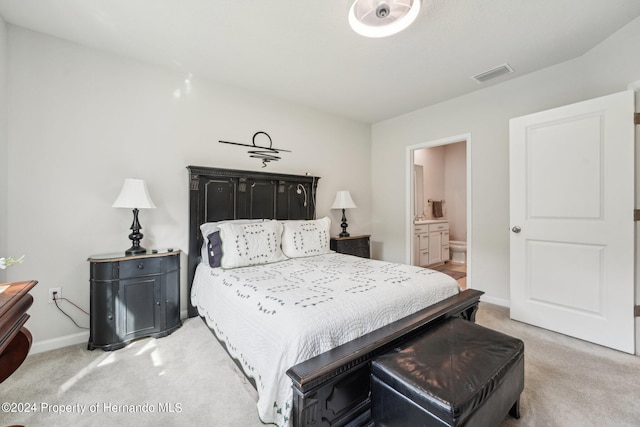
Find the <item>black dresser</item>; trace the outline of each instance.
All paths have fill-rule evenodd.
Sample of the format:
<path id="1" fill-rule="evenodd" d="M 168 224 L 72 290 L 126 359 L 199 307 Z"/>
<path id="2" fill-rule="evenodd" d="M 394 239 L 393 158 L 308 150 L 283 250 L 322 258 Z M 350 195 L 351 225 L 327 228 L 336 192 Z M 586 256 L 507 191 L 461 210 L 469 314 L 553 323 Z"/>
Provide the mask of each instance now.
<path id="1" fill-rule="evenodd" d="M 160 250 L 130 256 L 116 255 L 90 256 L 90 335 L 88 349 L 100 348 L 104 350 L 115 350 L 123 347 L 132 340 L 143 337 L 160 337 L 168 335 L 181 326 L 180 313 L 180 250 Z"/>
<path id="2" fill-rule="evenodd" d="M 365 258 L 370 258 L 370 235 L 358 235 L 360 236 L 338 237 L 332 237 L 330 240 L 330 249 L 340 253 L 357 256 Z"/>

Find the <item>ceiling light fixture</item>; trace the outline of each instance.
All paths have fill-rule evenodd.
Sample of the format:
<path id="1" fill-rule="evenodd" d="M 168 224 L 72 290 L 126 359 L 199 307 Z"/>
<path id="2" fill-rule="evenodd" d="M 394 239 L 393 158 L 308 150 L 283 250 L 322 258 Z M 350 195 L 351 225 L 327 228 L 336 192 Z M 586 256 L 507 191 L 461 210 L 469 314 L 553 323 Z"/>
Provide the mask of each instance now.
<path id="1" fill-rule="evenodd" d="M 421 5 L 421 0 L 355 0 L 350 8 L 348 16 L 349 23 L 353 30 L 362 36 L 376 38 L 389 36 L 397 33 L 403 30 L 415 21 L 419 13 Z"/>

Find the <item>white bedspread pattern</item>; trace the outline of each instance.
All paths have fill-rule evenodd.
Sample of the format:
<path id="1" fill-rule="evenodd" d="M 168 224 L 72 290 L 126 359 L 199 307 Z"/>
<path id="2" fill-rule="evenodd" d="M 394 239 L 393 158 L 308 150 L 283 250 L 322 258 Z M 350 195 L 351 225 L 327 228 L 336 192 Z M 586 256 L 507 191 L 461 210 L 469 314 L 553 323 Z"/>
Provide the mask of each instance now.
<path id="1" fill-rule="evenodd" d="M 294 365 L 460 292 L 458 285 L 451 277 L 436 271 L 417 267 L 331 253 L 312 257 L 291 259 L 273 264 L 225 270 L 202 264 L 198 266 L 191 293 L 192 303 L 220 339 L 225 342 L 231 355 L 240 361 L 246 373 L 256 381 L 259 398 L 257 403 L 259 416 L 264 423 L 273 423 L 283 427 L 290 425 L 292 404 L 291 382 L 285 371 Z"/>

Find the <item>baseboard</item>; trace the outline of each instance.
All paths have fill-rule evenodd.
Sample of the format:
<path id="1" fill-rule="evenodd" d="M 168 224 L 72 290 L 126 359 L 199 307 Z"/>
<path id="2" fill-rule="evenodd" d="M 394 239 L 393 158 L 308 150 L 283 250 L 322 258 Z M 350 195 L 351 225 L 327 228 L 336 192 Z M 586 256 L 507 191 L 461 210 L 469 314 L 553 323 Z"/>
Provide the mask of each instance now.
<path id="1" fill-rule="evenodd" d="M 34 342 L 28 354 L 35 354 L 77 344 L 88 343 L 89 337 L 89 331 L 81 332 L 74 334 L 42 341 Z M 181 319 L 185 320 L 188 314 L 187 310 L 181 311 Z"/>
<path id="2" fill-rule="evenodd" d="M 81 332 L 74 334 L 41 341 L 34 342 L 28 354 L 35 354 L 69 346 L 88 342 L 89 338 L 89 331 Z"/>
<path id="3" fill-rule="evenodd" d="M 485 294 L 481 296 L 480 300 L 483 302 L 491 303 L 492 304 L 505 307 L 510 308 L 510 301 L 504 299 L 492 297 Z"/>

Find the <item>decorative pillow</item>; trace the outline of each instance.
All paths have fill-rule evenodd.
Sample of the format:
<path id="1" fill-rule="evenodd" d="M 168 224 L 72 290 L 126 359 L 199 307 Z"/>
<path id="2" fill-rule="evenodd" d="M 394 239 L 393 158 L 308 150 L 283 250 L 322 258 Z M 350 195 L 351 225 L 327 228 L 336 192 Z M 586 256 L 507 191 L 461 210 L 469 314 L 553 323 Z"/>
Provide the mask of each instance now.
<path id="1" fill-rule="evenodd" d="M 221 267 L 226 269 L 254 265 L 271 263 L 284 260 L 286 259 L 281 249 L 282 224 L 274 220 L 257 223 L 242 224 L 232 223 L 219 224 L 220 236 L 222 243 L 222 254 Z"/>
<path id="2" fill-rule="evenodd" d="M 201 233 L 204 239 L 206 240 L 210 234 L 220 230 L 219 229 L 218 226 L 222 224 L 228 223 L 241 224 L 257 223 L 266 221 L 270 220 L 260 219 L 239 219 L 235 220 L 223 220 L 215 222 L 209 222 L 201 224 L 200 227 Z"/>
<path id="3" fill-rule="evenodd" d="M 207 254 L 210 267 L 215 268 L 221 267 L 222 249 L 222 245 L 219 230 L 208 235 L 207 243 L 208 241 L 207 250 Z"/>
<path id="4" fill-rule="evenodd" d="M 209 236 L 214 233 L 219 231 L 218 225 L 225 223 L 231 223 L 244 224 L 261 222 L 266 221 L 263 219 L 241 219 L 237 220 L 226 220 L 215 222 L 209 222 L 201 224 L 200 228 L 203 239 L 203 243 L 201 249 L 201 262 L 208 264 L 213 268 L 220 267 L 219 261 L 216 265 L 212 265 L 209 254 L 210 252 L 210 245 Z M 217 238 L 219 241 L 219 234 Z"/>
<path id="5" fill-rule="evenodd" d="M 282 248 L 284 255 L 290 258 L 305 257 L 328 253 L 330 252 L 330 219 L 327 217 L 315 220 L 289 221 L 283 223 Z"/>

